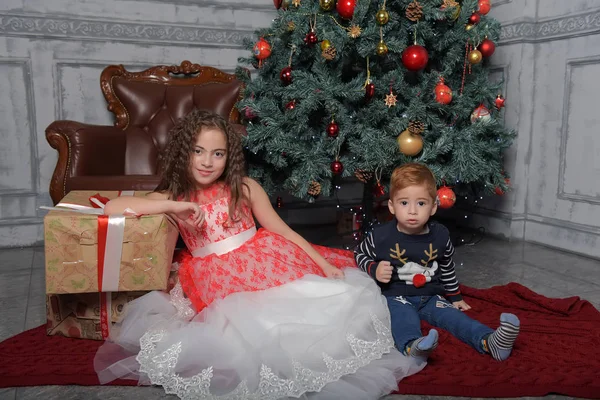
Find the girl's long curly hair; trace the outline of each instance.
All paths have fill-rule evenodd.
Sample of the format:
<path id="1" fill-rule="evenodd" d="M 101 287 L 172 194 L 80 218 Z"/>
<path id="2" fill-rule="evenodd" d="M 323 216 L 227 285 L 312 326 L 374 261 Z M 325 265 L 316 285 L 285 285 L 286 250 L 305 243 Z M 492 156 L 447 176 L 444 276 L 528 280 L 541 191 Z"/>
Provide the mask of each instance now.
<path id="1" fill-rule="evenodd" d="M 227 143 L 226 166 L 224 171 L 218 180 L 223 181 L 230 191 L 229 218 L 231 222 L 239 221 L 243 204 L 247 200 L 243 190 L 245 171 L 245 163 L 240 133 L 233 129 L 226 119 L 217 114 L 203 110 L 195 109 L 182 119 L 170 130 L 168 142 L 159 159 L 159 168 L 160 182 L 154 191 L 168 193 L 173 200 L 182 199 L 190 201 L 192 194 L 197 188 L 191 172 L 191 159 L 198 136 L 203 129 L 207 128 L 220 130 L 225 134 Z"/>

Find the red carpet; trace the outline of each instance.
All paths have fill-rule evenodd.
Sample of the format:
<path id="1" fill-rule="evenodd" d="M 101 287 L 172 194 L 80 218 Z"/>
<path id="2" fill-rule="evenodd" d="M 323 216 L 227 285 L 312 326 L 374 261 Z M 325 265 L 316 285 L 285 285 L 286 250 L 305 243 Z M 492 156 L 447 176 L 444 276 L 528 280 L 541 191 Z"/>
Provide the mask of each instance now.
<path id="1" fill-rule="evenodd" d="M 406 394 L 486 397 L 542 396 L 551 393 L 577 397 L 600 398 L 600 313 L 591 304 L 576 297 L 564 299 L 550 299 L 537 294 L 518 284 L 513 283 L 484 290 L 462 287 L 463 294 L 474 310 L 469 314 L 495 329 L 501 311 L 509 311 L 518 315 L 522 323 L 521 332 L 511 358 L 501 363 L 476 352 L 444 332 L 440 336 L 440 345 L 433 354 L 425 370 L 400 382 L 399 393 Z M 45 336 L 45 327 L 41 326 L 0 342 L 0 387 L 51 385 L 98 385 L 92 364 L 93 357 L 101 342 L 60 337 Z M 133 385 L 133 381 L 117 381 L 112 384 Z"/>

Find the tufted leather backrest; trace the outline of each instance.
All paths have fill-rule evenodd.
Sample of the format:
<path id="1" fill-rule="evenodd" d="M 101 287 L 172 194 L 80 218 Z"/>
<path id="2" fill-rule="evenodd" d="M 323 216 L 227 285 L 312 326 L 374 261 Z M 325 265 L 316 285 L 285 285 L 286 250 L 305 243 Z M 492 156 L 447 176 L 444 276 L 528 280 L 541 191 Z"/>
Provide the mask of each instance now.
<path id="1" fill-rule="evenodd" d="M 205 109 L 217 113 L 233 122 L 238 122 L 239 114 L 235 106 L 242 93 L 242 84 L 233 76 L 211 67 L 204 67 L 184 61 L 180 66 L 161 66 L 137 73 L 126 72 L 122 66 L 114 66 L 118 70 L 106 72 L 110 67 L 103 72 L 102 81 L 102 88 L 109 105 L 109 109 L 115 113 L 116 119 L 115 125 L 122 128 L 126 135 L 125 175 L 153 175 L 157 173 L 159 154 L 166 144 L 169 131 L 179 120 L 195 108 Z M 174 77 L 182 73 L 184 77 Z M 105 90 L 105 80 L 108 85 Z"/>

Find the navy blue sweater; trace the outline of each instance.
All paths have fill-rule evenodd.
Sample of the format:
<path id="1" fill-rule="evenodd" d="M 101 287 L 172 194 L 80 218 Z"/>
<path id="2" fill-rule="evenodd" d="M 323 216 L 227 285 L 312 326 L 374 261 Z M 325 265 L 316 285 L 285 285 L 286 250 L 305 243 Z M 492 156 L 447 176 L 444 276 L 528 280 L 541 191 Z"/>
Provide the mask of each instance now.
<path id="1" fill-rule="evenodd" d="M 409 235 L 398 231 L 395 219 L 387 223 L 377 226 L 354 251 L 356 261 L 359 267 L 373 277 L 377 282 L 385 296 L 423 296 L 442 295 L 452 302 L 462 300 L 452 258 L 454 248 L 450 240 L 449 233 L 445 226 L 432 221 L 428 222 L 429 232 L 421 235 Z M 379 261 L 389 261 L 394 268 L 391 281 L 387 283 L 382 283 L 376 280 L 376 271 Z"/>

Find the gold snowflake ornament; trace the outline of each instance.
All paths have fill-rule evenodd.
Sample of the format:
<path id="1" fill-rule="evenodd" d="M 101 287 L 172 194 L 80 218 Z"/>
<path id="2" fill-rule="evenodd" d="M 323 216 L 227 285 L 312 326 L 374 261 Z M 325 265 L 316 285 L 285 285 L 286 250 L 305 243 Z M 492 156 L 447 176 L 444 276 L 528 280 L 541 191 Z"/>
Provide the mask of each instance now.
<path id="1" fill-rule="evenodd" d="M 301 0 L 293 0 L 292 3 L 295 7 L 299 7 L 301 4 Z"/>
<path id="2" fill-rule="evenodd" d="M 348 31 L 348 35 L 353 38 L 358 38 L 361 34 L 362 33 L 361 28 L 357 25 L 353 25 L 355 24 L 351 25 Z"/>
<path id="3" fill-rule="evenodd" d="M 385 96 L 385 104 L 390 108 L 396 105 L 397 101 L 397 97 L 391 92 Z"/>

